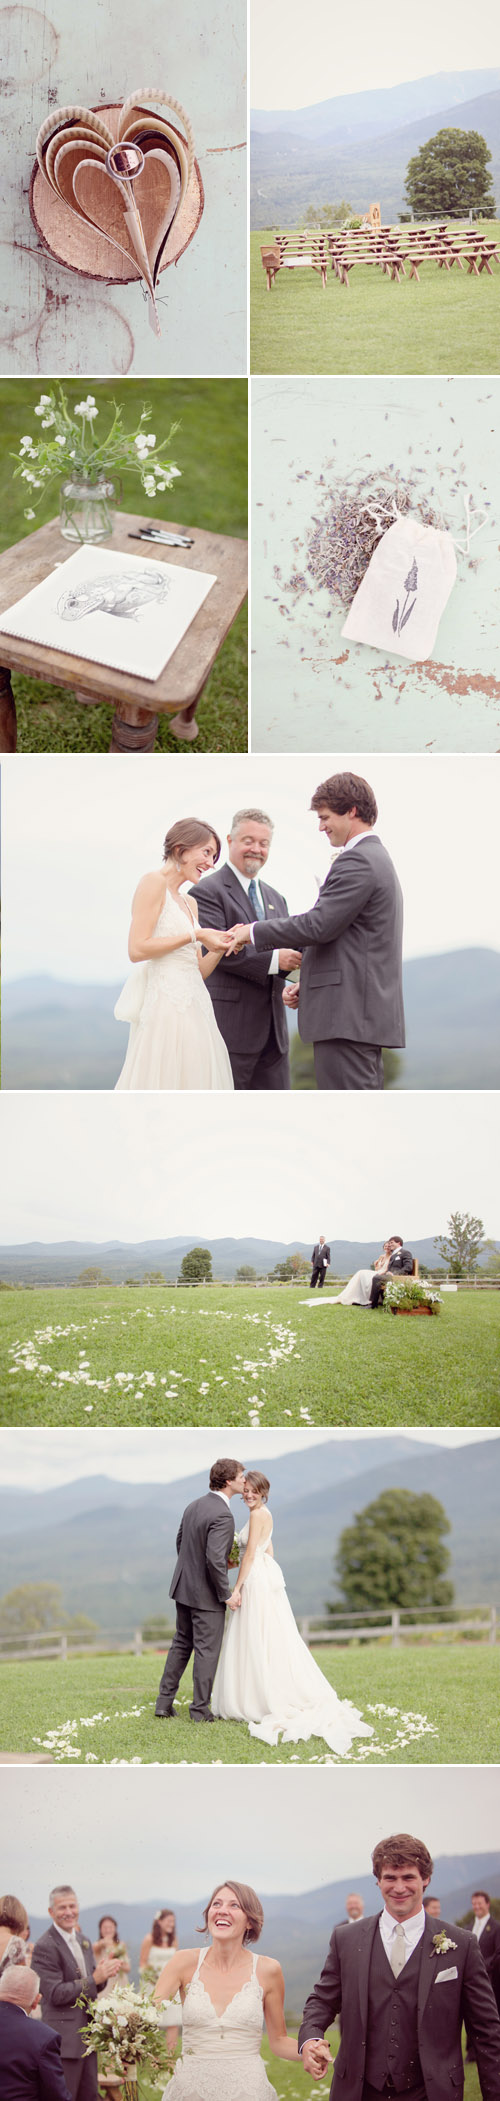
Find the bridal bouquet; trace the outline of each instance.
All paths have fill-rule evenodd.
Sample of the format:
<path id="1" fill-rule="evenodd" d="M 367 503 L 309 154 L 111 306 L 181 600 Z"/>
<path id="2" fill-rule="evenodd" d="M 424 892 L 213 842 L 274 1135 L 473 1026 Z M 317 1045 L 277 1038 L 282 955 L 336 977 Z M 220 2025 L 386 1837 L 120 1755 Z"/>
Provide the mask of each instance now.
<path id="1" fill-rule="evenodd" d="M 238 1568 L 240 1561 L 240 1548 L 236 1534 L 228 1557 L 228 1568 Z"/>
<path id="2" fill-rule="evenodd" d="M 114 1985 L 112 1997 L 97 1998 L 88 2009 L 84 2000 L 77 2002 L 85 2006 L 86 2018 L 83 2033 L 86 2046 L 84 2056 L 98 2052 L 103 2072 L 116 2074 L 124 2085 L 136 2088 L 139 2067 L 146 2073 L 151 2083 L 156 2084 L 157 2075 L 165 2075 L 164 2038 L 157 2009 L 130 1984 Z"/>
<path id="3" fill-rule="evenodd" d="M 70 412 L 62 386 L 58 384 L 49 394 L 42 394 L 33 414 L 40 420 L 40 428 L 33 434 L 25 434 L 20 438 L 19 453 L 10 455 L 15 459 L 14 478 L 22 478 L 33 507 L 41 503 L 44 490 L 64 476 L 96 486 L 109 478 L 114 484 L 122 472 L 138 472 L 145 494 L 150 498 L 164 492 L 181 472 L 170 456 L 171 442 L 179 426 L 173 422 L 167 437 L 157 444 L 156 434 L 146 431 L 152 412 L 149 405 L 143 405 L 136 429 L 129 433 L 124 430 L 122 409 L 115 404 L 111 424 L 105 437 L 93 430 L 99 411 L 94 396 L 88 395 Z M 24 511 L 27 518 L 35 517 L 35 507 Z"/>

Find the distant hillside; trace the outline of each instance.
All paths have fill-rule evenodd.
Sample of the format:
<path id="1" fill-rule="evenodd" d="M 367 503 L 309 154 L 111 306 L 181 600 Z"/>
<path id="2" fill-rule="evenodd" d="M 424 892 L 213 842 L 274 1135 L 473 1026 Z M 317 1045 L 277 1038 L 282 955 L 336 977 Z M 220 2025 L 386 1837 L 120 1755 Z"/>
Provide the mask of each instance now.
<path id="1" fill-rule="evenodd" d="M 302 222 L 309 205 L 346 199 L 356 212 L 363 212 L 375 198 L 380 202 L 383 222 L 394 223 L 405 208 L 404 190 L 408 161 L 428 138 L 447 127 L 478 131 L 485 139 L 492 155 L 491 176 L 493 189 L 500 209 L 500 77 L 497 73 L 487 92 L 480 92 L 461 104 L 446 104 L 406 122 L 400 112 L 395 124 L 370 137 L 349 127 L 343 131 L 339 121 L 332 132 L 299 130 L 289 115 L 274 131 L 257 129 L 252 133 L 251 222 L 254 227 L 295 226 Z"/>
<path id="2" fill-rule="evenodd" d="M 298 109 L 280 110 L 254 109 L 251 113 L 252 127 L 259 133 L 289 132 L 312 141 L 333 144 L 335 140 L 350 136 L 377 138 L 433 116 L 446 107 L 455 109 L 457 123 L 461 118 L 461 106 L 500 87 L 500 67 L 467 71 L 442 72 L 385 89 L 375 88 L 338 96 Z"/>
<path id="3" fill-rule="evenodd" d="M 500 1056 L 500 952 L 479 948 L 411 959 L 404 968 L 408 1050 L 402 1061 L 399 1088 L 493 1088 L 498 1085 Z M 113 1009 L 119 986 L 77 985 L 48 978 L 25 978 L 2 987 L 2 1087 L 9 1089 L 113 1089 L 123 1060 L 127 1038 L 126 1025 L 114 1022 Z"/>
<path id="4" fill-rule="evenodd" d="M 320 1446 L 281 1455 L 269 1465 L 276 1552 L 284 1572 L 294 1612 L 322 1614 L 334 1589 L 333 1560 L 340 1532 L 359 1510 L 389 1487 L 404 1487 L 415 1493 L 431 1492 L 442 1501 L 450 1522 L 451 1573 L 460 1603 L 499 1602 L 497 1523 L 500 1483 L 500 1437 L 450 1449 L 392 1436 L 322 1441 Z M 106 1632 L 127 1633 L 153 1612 L 171 1612 L 168 1595 L 175 1554 L 175 1537 L 183 1507 L 206 1488 L 206 1473 L 175 1482 L 132 1484 L 94 1477 L 36 1495 L 16 1489 L 0 1491 L 0 1595 L 21 1581 L 57 1580 L 62 1584 L 66 1610 L 87 1612 Z M 244 1521 L 236 1506 L 236 1524 Z"/>
<path id="5" fill-rule="evenodd" d="M 281 1962 L 285 1975 L 286 2005 L 289 2016 L 301 2014 L 305 1999 L 322 1966 L 333 1926 L 344 1918 L 346 1897 L 353 1884 L 363 1897 L 367 1914 L 379 1913 L 380 1899 L 371 1871 L 361 1875 L 356 1866 L 347 1878 L 321 1885 L 319 1889 L 303 1893 L 269 1894 L 261 1888 L 265 1922 L 260 1946 L 263 1953 L 272 1954 Z M 135 1903 L 123 1903 L 102 1880 L 94 1905 L 81 1908 L 81 1923 L 84 1931 L 95 1941 L 99 1916 L 108 1908 L 116 1918 L 131 1955 L 134 1976 L 137 1980 L 140 1944 L 154 1917 L 166 1900 L 175 1906 L 180 1947 L 197 1945 L 197 1933 L 208 1891 L 201 1886 L 197 1904 L 180 1904 L 169 1882 L 149 1898 Z M 500 1854 L 493 1852 L 436 1857 L 431 1889 L 440 1896 L 443 1919 L 452 1924 L 468 1909 L 472 1888 L 483 1885 L 495 1896 L 500 1895 Z M 47 1926 L 47 1917 L 37 1917 L 30 1906 L 31 1935 L 35 1941 Z M 326 1862 L 335 1863 L 335 1830 L 326 1837 Z M 24 1895 L 29 1906 L 28 1886 Z"/>
<path id="6" fill-rule="evenodd" d="M 291 1254 L 298 1253 L 310 1261 L 312 1244 L 297 1238 L 288 1242 L 251 1238 L 210 1238 L 195 1229 L 192 1234 L 165 1240 L 148 1240 L 134 1243 L 115 1241 L 70 1241 L 51 1244 L 38 1241 L 0 1247 L 0 1280 L 32 1286 L 73 1285 L 88 1266 L 100 1268 L 107 1280 L 118 1286 L 131 1276 L 139 1281 L 153 1269 L 162 1273 L 167 1284 L 178 1279 L 183 1254 L 196 1245 L 211 1251 L 214 1278 L 222 1282 L 234 1281 L 238 1267 L 245 1265 L 253 1267 L 258 1277 L 264 1277 Z M 338 1240 L 330 1235 L 331 1259 L 330 1276 L 349 1277 L 359 1267 L 370 1266 L 380 1251 L 385 1231 L 389 1230 L 381 1210 L 380 1238 L 361 1242 Z M 411 1217 L 398 1221 L 400 1231 L 421 1264 L 434 1269 L 442 1268 L 432 1237 L 418 1239 L 411 1234 Z M 318 1230 L 329 1234 L 328 1206 L 322 1200 L 318 1207 Z"/>

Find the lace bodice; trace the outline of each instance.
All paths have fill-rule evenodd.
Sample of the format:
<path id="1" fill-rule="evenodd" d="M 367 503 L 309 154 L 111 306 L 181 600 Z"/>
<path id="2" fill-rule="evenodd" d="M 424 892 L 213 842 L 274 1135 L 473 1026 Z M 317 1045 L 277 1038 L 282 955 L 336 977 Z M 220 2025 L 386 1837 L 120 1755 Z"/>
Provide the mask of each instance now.
<path id="1" fill-rule="evenodd" d="M 178 1010 L 186 1009 L 194 1000 L 204 1005 L 209 998 L 204 980 L 199 969 L 198 952 L 193 921 L 191 938 L 180 947 L 162 955 L 149 959 L 146 965 L 144 997 L 140 1021 L 146 1021 L 153 1005 L 164 997 L 170 1004 Z M 186 908 L 166 889 L 163 903 L 154 930 L 154 938 L 178 932 L 182 928 L 186 932 Z M 192 907 L 188 904 L 187 908 L 191 917 Z"/>
<path id="2" fill-rule="evenodd" d="M 263 1993 L 257 1977 L 257 1954 L 251 1956 L 252 1967 L 250 1977 L 233 1996 L 222 2014 L 218 2014 L 203 1980 L 202 1969 L 207 1951 L 201 1950 L 195 1972 L 185 1996 L 183 2026 L 183 2056 L 192 2055 L 258 2055 L 261 2046 L 263 2025 Z"/>

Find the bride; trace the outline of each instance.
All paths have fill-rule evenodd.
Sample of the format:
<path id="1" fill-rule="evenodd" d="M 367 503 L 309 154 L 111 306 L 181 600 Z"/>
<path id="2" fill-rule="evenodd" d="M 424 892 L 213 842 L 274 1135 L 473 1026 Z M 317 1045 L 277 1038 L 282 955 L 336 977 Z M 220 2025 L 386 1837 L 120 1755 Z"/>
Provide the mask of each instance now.
<path id="1" fill-rule="evenodd" d="M 392 1239 L 384 1244 L 383 1252 L 370 1269 L 366 1268 L 358 1270 L 348 1282 L 340 1294 L 326 1298 L 324 1292 L 310 1294 L 307 1300 L 300 1301 L 310 1307 L 319 1303 L 367 1306 L 371 1304 L 371 1291 L 375 1273 L 384 1274 L 388 1271 L 391 1256 L 395 1243 Z"/>
<path id="2" fill-rule="evenodd" d="M 260 2055 L 264 2019 L 272 2052 L 277 2057 L 298 2060 L 298 2043 L 287 2035 L 284 2016 L 284 1976 L 277 1960 L 252 1953 L 249 1945 L 259 1939 L 264 1919 L 262 1905 L 251 1887 L 232 1880 L 217 1887 L 204 1912 L 205 1928 L 210 1937 L 209 1949 L 180 1951 L 159 1978 L 153 1999 L 160 2006 L 164 1994 L 179 1990 L 183 2003 L 183 2056 L 177 2063 L 163 2101 L 171 2101 L 277 2101 Z"/>
<path id="3" fill-rule="evenodd" d="M 115 1008 L 115 1018 L 130 1021 L 129 1044 L 116 1090 L 233 1089 L 233 1080 L 228 1053 L 216 1023 L 212 1002 L 205 981 L 215 969 L 229 937 L 218 930 L 200 927 L 189 898 L 180 895 L 184 884 L 197 882 L 220 858 L 220 840 L 212 827 L 193 818 L 177 822 L 169 830 L 164 843 L 163 867 L 142 877 L 133 900 L 129 944 L 130 961 L 139 966 L 126 983 Z"/>
<path id="4" fill-rule="evenodd" d="M 212 1713 L 225 1719 L 247 1721 L 251 1735 L 276 1746 L 282 1733 L 284 1741 L 296 1742 L 320 1736 L 337 1755 L 347 1756 L 354 1736 L 371 1736 L 373 1732 L 349 1701 L 340 1701 L 299 1634 L 287 1596 L 282 1572 L 274 1558 L 272 1544 L 273 1519 L 266 1506 L 270 1483 L 261 1472 L 247 1472 L 243 1494 L 251 1515 L 239 1538 L 244 1552 L 232 1598 L 241 1596 L 241 1607 L 229 1614 L 212 1694 Z"/>

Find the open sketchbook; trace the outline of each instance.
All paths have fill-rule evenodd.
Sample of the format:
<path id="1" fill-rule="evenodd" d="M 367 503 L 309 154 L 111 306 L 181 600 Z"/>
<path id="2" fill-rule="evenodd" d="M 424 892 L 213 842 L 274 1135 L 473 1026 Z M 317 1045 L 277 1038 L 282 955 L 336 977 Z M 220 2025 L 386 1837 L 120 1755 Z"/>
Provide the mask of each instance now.
<path id="1" fill-rule="evenodd" d="M 156 559 L 137 557 L 84 545 L 67 560 L 56 566 L 49 576 L 0 616 L 0 632 L 152 681 L 157 679 L 188 629 L 217 578 L 210 574 Z"/>

